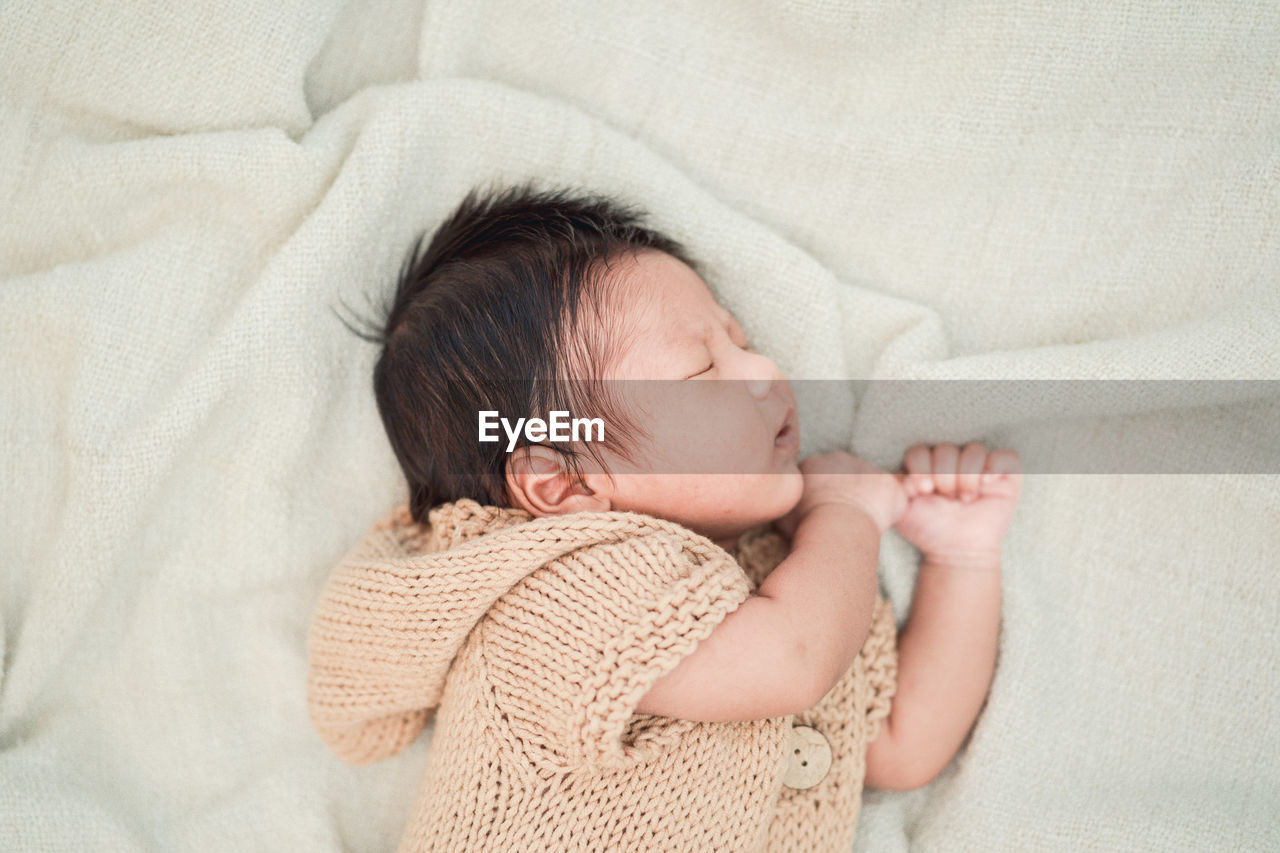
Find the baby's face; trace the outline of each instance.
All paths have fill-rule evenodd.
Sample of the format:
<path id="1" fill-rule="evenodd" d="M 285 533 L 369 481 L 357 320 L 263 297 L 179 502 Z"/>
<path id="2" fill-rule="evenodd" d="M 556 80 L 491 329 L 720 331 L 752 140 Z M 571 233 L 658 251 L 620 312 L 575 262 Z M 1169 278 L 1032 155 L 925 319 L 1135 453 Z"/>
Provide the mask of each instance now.
<path id="1" fill-rule="evenodd" d="M 726 546 L 747 529 L 782 517 L 800 501 L 804 481 L 798 467 L 799 427 L 793 388 L 771 359 L 752 350 L 741 326 L 716 300 L 699 275 L 682 262 L 662 252 L 643 251 L 619 264 L 611 274 L 619 276 L 616 303 L 625 311 L 630 345 L 611 373 L 609 379 L 661 381 L 619 383 L 631 415 L 650 435 L 632 450 L 632 461 L 610 460 L 615 483 L 611 499 L 612 509 L 642 512 L 680 523 Z"/>

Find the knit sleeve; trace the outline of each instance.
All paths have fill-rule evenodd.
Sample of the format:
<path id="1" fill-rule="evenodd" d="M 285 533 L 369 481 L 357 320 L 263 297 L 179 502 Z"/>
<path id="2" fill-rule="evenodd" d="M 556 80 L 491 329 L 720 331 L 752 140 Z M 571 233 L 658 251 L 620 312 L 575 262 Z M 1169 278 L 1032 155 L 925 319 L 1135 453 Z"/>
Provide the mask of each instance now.
<path id="1" fill-rule="evenodd" d="M 655 681 L 671 669 L 750 595 L 748 581 L 740 566 L 720 549 L 692 556 L 675 537 L 659 531 L 582 549 L 550 563 L 528 576 L 493 608 L 483 630 L 484 659 L 496 707 L 496 726 L 537 766 L 564 772 L 583 765 L 620 768 L 660 746 L 663 724 L 675 721 L 642 715 L 647 725 L 632 726 L 636 705 Z"/>
<path id="2" fill-rule="evenodd" d="M 421 592 L 422 578 L 415 574 L 412 566 L 392 561 L 397 551 L 384 522 L 349 552 L 327 582 L 314 612 L 308 638 L 308 710 L 313 727 L 328 747 L 346 764 L 361 765 L 387 758 L 403 750 L 424 728 L 440 695 L 443 667 L 448 665 L 423 640 L 431 614 L 422 608 L 405 607 Z"/>
<path id="3" fill-rule="evenodd" d="M 872 627 L 860 655 L 867 681 L 866 716 L 866 737 L 868 745 L 878 736 L 882 722 L 890 713 L 892 700 L 897 688 L 897 626 L 891 603 L 881 595 L 877 595 L 877 603 L 873 615 Z"/>

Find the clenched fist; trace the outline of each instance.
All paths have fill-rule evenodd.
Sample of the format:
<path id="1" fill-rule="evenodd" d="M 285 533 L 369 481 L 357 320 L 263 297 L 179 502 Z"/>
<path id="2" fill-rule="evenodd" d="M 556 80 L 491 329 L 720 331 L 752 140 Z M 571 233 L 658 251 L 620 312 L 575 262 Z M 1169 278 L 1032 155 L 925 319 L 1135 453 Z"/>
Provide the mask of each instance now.
<path id="1" fill-rule="evenodd" d="M 999 560 L 1002 542 L 1011 520 L 1021 487 L 1021 467 L 1018 453 L 1005 448 L 990 453 L 982 444 L 974 442 L 960 450 L 954 444 L 914 445 L 904 455 L 903 486 L 910 499 L 907 509 L 896 522 L 895 529 L 923 553 L 925 559 L 960 564 L 981 564 Z"/>

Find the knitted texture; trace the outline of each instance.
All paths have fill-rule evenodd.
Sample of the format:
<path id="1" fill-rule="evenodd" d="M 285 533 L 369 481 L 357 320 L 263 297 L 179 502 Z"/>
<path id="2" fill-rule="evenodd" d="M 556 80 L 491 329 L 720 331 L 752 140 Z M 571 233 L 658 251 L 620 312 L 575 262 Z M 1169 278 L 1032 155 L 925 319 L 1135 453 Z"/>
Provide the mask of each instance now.
<path id="1" fill-rule="evenodd" d="M 433 508 L 425 525 L 415 524 L 403 504 L 376 524 L 338 566 L 322 594 L 310 632 L 309 707 L 313 724 L 326 743 L 346 762 L 363 765 L 403 750 L 435 714 L 433 739 L 419 797 L 400 850 L 847 851 L 856 826 L 868 747 L 888 713 L 896 676 L 896 628 L 890 604 L 878 595 L 871 632 L 849 671 L 815 706 L 800 715 L 711 724 L 633 712 L 640 698 L 750 595 L 787 553 L 786 540 L 764 527 L 743 534 L 732 554 L 680 525 L 632 512 L 585 513 L 537 519 L 521 510 L 487 506 L 466 499 Z M 792 725 L 816 727 L 831 745 L 832 767 L 818 784 L 802 790 L 782 785 Z"/>

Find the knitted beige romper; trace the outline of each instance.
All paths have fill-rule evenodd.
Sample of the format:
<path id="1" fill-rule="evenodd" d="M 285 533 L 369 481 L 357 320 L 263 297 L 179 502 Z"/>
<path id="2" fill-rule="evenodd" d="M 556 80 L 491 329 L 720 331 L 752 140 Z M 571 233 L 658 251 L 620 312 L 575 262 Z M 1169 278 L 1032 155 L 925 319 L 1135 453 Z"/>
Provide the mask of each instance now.
<path id="1" fill-rule="evenodd" d="M 434 714 L 434 732 L 417 804 L 401 842 L 400 851 L 848 851 L 858 818 L 867 744 L 877 736 L 896 687 L 896 629 L 891 606 L 878 595 L 869 638 L 848 672 L 813 708 L 801 714 L 744 722 L 710 723 L 633 713 L 643 694 L 746 598 L 787 553 L 786 541 L 766 527 L 745 533 L 732 554 L 680 525 L 632 512 L 585 513 L 537 519 L 520 510 L 487 506 L 466 499 L 432 509 L 426 525 L 415 524 L 404 505 L 376 524 L 336 568 L 323 593 L 310 630 L 309 709 L 317 732 L 343 761 L 360 765 L 394 755 L 414 739 Z"/>

